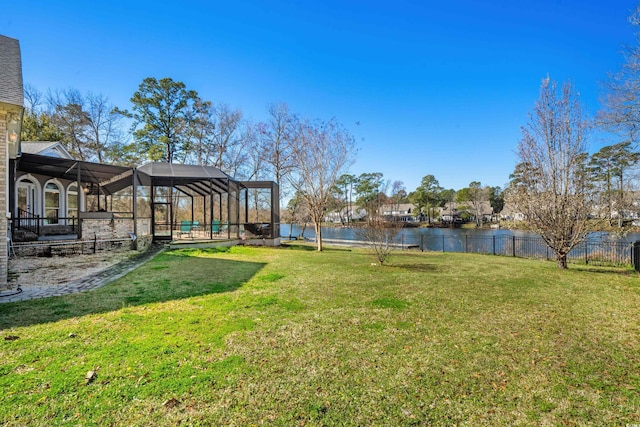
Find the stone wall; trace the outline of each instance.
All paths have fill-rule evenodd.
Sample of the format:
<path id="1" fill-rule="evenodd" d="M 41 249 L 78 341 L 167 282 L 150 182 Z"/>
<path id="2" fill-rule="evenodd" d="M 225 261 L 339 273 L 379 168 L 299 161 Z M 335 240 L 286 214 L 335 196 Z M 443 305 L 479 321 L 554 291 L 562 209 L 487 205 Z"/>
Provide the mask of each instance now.
<path id="1" fill-rule="evenodd" d="M 141 252 L 145 251 L 153 242 L 153 236 L 149 234 L 150 235 L 145 235 L 137 238 L 134 245 L 136 250 L 140 251 Z"/>
<path id="2" fill-rule="evenodd" d="M 132 233 L 134 232 L 133 219 L 127 218 L 113 218 L 109 219 L 82 219 L 82 234 L 83 239 L 109 239 L 130 238 Z M 150 218 L 137 219 L 137 237 L 139 238 L 150 235 Z"/>
<path id="3" fill-rule="evenodd" d="M 89 240 L 93 239 L 100 240 L 125 239 L 131 239 L 133 236 L 133 219 L 127 218 L 114 218 L 110 219 L 82 219 L 82 236 L 84 240 Z M 151 233 L 151 218 L 139 218 L 137 221 L 137 234 L 132 242 L 132 248 L 142 252 L 151 245 L 153 240 Z"/>
<path id="4" fill-rule="evenodd" d="M 151 236 L 151 218 L 138 218 L 137 221 L 137 233 L 139 237 L 146 236 Z"/>

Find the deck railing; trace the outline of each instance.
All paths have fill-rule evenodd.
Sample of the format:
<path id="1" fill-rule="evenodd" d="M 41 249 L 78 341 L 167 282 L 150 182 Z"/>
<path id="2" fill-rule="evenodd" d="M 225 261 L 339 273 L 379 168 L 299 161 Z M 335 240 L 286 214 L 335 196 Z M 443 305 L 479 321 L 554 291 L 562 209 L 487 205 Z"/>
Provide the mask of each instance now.
<path id="1" fill-rule="evenodd" d="M 20 229 L 29 231 L 37 235 L 43 234 L 43 226 L 52 225 L 66 226 L 71 233 L 77 233 L 78 227 L 78 219 L 75 217 L 60 217 L 56 215 L 53 217 L 42 217 L 19 208 L 18 209 L 18 215 L 11 220 L 12 224 L 13 230 L 20 230 Z"/>

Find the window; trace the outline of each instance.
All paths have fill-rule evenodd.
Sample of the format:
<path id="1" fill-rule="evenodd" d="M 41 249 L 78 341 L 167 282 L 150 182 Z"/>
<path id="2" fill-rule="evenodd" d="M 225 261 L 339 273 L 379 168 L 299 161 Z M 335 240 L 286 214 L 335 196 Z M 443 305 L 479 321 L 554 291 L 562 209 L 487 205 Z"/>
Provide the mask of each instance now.
<path id="1" fill-rule="evenodd" d="M 70 218 L 78 218 L 78 192 L 77 185 L 73 184 L 73 185 L 69 186 L 67 192 L 67 216 Z"/>
<path id="2" fill-rule="evenodd" d="M 46 185 L 45 190 L 45 216 L 47 219 L 47 224 L 56 224 L 58 223 L 60 204 L 60 190 L 57 184 L 51 182 Z"/>

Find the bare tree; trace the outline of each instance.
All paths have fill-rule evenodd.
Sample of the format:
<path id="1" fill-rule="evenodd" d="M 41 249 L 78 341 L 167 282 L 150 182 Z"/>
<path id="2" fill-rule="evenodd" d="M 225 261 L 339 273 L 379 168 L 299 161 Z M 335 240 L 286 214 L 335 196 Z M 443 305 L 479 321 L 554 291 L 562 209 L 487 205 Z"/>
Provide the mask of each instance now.
<path id="1" fill-rule="evenodd" d="M 62 141 L 64 137 L 63 133 L 52 119 L 52 115 L 47 109 L 47 105 L 45 95 L 32 85 L 25 84 L 24 89 L 24 95 L 26 106 L 25 113 L 23 117 L 22 133 L 21 138 L 24 141 Z"/>
<path id="2" fill-rule="evenodd" d="M 46 101 L 44 96 L 42 92 L 32 85 L 28 83 L 24 85 L 24 97 L 27 111 L 34 114 L 38 114 L 42 112 L 43 109 L 46 105 Z"/>
<path id="3" fill-rule="evenodd" d="M 237 170 L 236 178 L 247 180 L 268 180 L 269 176 L 265 166 L 264 154 L 261 148 L 261 143 L 259 133 L 259 127 L 249 123 L 245 123 L 242 135 L 243 144 L 242 163 Z M 257 222 L 268 222 L 268 218 L 259 216 L 262 213 L 267 213 L 271 210 L 265 208 L 271 204 L 271 193 L 260 189 L 248 189 L 247 196 L 252 207 L 249 214 L 250 220 L 253 219 Z M 255 213 L 255 218 L 251 218 L 251 212 Z"/>
<path id="4" fill-rule="evenodd" d="M 63 143 L 72 155 L 80 160 L 91 160 L 91 155 L 88 145 L 87 130 L 90 120 L 85 108 L 85 100 L 81 93 L 76 89 L 71 88 L 61 92 L 59 91 L 53 91 L 48 93 L 48 102 L 51 114 L 53 124 L 59 128 L 63 135 Z"/>
<path id="5" fill-rule="evenodd" d="M 579 243 L 584 240 L 589 231 L 587 222 L 592 208 L 593 189 L 589 181 L 587 162 L 588 158 L 585 138 L 589 126 L 581 108 L 579 97 L 569 82 L 558 91 L 557 84 L 548 77 L 542 80 L 539 98 L 530 114 L 530 120 L 527 126 L 522 128 L 522 136 L 517 149 L 519 162 L 515 170 L 509 196 L 514 204 L 524 215 L 532 230 L 540 234 L 549 248 L 554 251 L 559 268 L 567 268 L 567 254 Z"/>
<path id="6" fill-rule="evenodd" d="M 489 200 L 488 188 L 483 188 L 480 182 L 474 181 L 469 184 L 469 186 L 459 190 L 456 195 L 459 202 L 466 202 L 470 203 L 473 213 L 475 221 L 477 227 L 481 227 L 482 225 L 483 214 L 482 209 L 484 202 Z"/>
<path id="7" fill-rule="evenodd" d="M 42 111 L 35 119 L 44 124 L 45 117 L 49 117 L 52 123 L 59 131 L 61 135 L 61 141 L 69 151 L 80 160 L 104 162 L 121 160 L 126 157 L 124 139 L 124 132 L 122 132 L 121 121 L 122 116 L 114 111 L 114 107 L 106 96 L 99 94 L 89 93 L 85 95 L 76 89 L 70 88 L 63 91 L 50 91 L 47 97 L 48 111 Z M 37 112 L 42 102 L 39 93 L 30 89 L 29 102 Z"/>
<path id="8" fill-rule="evenodd" d="M 601 101 L 603 108 L 598 115 L 598 121 L 605 129 L 615 132 L 623 139 L 628 140 L 635 144 L 639 142 L 640 130 L 640 32 L 635 31 L 636 45 L 625 47 L 624 52 L 625 62 L 619 71 L 610 75 L 608 80 L 605 84 L 605 92 Z M 636 28 L 640 26 L 640 6 L 637 6 L 635 11 L 629 18 L 629 22 Z"/>
<path id="9" fill-rule="evenodd" d="M 390 185 L 390 180 L 382 180 L 382 173 L 362 174 L 360 177 L 360 190 L 364 189 L 373 196 L 363 197 L 369 201 L 365 204 L 368 213 L 367 222 L 361 227 L 357 229 L 356 233 L 359 239 L 365 242 L 368 247 L 372 250 L 378 261 L 382 266 L 386 260 L 395 248 L 395 240 L 399 231 L 404 224 L 392 214 L 386 216 L 383 208 L 385 204 L 390 204 L 392 212 L 398 210 L 396 203 L 398 193 L 404 193 L 404 184 L 400 181 L 394 181 L 392 188 L 392 198 L 385 197 Z"/>
<path id="10" fill-rule="evenodd" d="M 275 182 L 281 187 L 280 196 L 285 196 L 287 192 L 283 185 L 285 181 L 285 177 L 290 174 L 295 165 L 294 158 L 294 154 L 291 146 L 293 137 L 296 130 L 297 117 L 289 111 L 289 106 L 285 103 L 272 104 L 268 108 L 268 121 L 258 125 L 258 129 L 261 136 L 261 149 L 265 163 L 270 166 Z"/>
<path id="11" fill-rule="evenodd" d="M 289 177 L 292 186 L 307 203 L 315 229 L 318 251 L 322 251 L 322 235 L 321 224 L 335 184 L 338 179 L 352 163 L 355 152 L 355 140 L 346 129 L 334 119 L 324 122 L 300 122 L 292 146 L 296 162 L 296 167 Z"/>
<path id="12" fill-rule="evenodd" d="M 372 251 L 379 262 L 382 266 L 396 246 L 395 241 L 399 231 L 402 227 L 402 221 L 387 220 L 383 215 L 376 213 L 369 216 L 367 223 L 362 227 L 357 229 L 356 233 L 359 239 L 365 242 Z"/>
<path id="13" fill-rule="evenodd" d="M 234 159 L 234 154 L 242 143 L 240 133 L 240 129 L 242 118 L 242 112 L 238 109 L 233 109 L 228 105 L 223 103 L 213 107 L 213 112 L 215 127 L 213 142 L 213 149 L 211 153 L 211 164 L 216 167 L 227 172 L 231 169 L 237 168 Z"/>
<path id="14" fill-rule="evenodd" d="M 184 162 L 190 162 L 202 165 L 212 165 L 235 177 L 242 179 L 256 174 L 250 163 L 253 159 L 253 150 L 258 150 L 256 128 L 250 123 L 244 120 L 241 110 L 232 108 L 228 105 L 223 103 L 216 105 L 198 98 L 190 105 L 186 120 L 188 140 L 187 149 L 184 153 Z"/>
<path id="15" fill-rule="evenodd" d="M 300 236 L 295 236 L 296 240 L 299 237 L 303 237 L 308 223 L 311 222 L 310 212 L 305 199 L 297 192 L 289 201 L 282 220 L 289 221 L 289 240 L 293 240 L 293 228 L 294 224 L 299 224 L 301 228 Z"/>
<path id="16" fill-rule="evenodd" d="M 93 160 L 96 160 L 101 163 L 112 159 L 118 155 L 114 154 L 122 148 L 124 136 L 120 125 L 122 116 L 114 112 L 114 107 L 110 102 L 108 98 L 100 94 L 89 93 L 85 99 L 87 123 L 87 128 L 85 134 L 87 147 L 91 153 L 87 156 Z"/>

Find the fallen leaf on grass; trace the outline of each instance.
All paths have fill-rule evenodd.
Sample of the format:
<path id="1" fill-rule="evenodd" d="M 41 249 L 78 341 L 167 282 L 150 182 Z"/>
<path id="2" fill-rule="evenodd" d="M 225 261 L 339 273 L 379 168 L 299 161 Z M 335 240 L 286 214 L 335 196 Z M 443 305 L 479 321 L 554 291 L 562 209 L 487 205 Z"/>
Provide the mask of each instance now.
<path id="1" fill-rule="evenodd" d="M 97 375 L 96 371 L 95 371 L 91 370 L 93 371 L 88 371 L 85 377 L 85 384 L 87 385 L 94 381 L 97 377 Z"/>
<path id="2" fill-rule="evenodd" d="M 175 398 L 170 398 L 163 403 L 162 406 L 168 409 L 173 408 L 179 405 L 180 405 L 181 402 Z"/>

